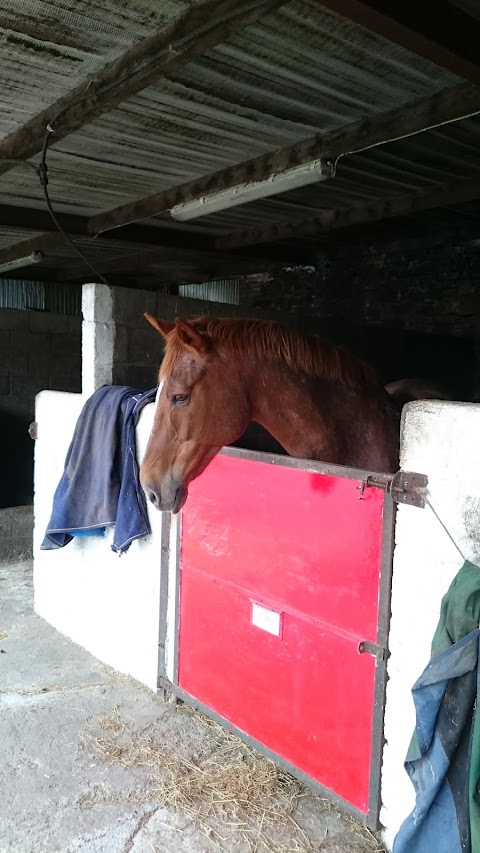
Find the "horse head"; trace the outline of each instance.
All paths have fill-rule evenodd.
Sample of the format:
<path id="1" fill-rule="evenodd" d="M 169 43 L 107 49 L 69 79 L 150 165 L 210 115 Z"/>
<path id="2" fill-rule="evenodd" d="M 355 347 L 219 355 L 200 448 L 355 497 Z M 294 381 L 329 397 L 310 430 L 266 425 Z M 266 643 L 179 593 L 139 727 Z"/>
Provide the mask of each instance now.
<path id="1" fill-rule="evenodd" d="M 223 356 L 221 350 L 207 330 L 209 318 L 201 318 L 188 322 L 179 318 L 173 323 L 160 320 L 146 313 L 145 318 L 163 336 L 165 347 L 164 358 L 159 371 L 159 386 L 153 425 L 140 471 L 141 483 L 149 500 L 160 510 L 178 512 L 185 503 L 189 482 L 200 474 L 224 445 L 234 442 L 244 433 L 250 419 L 249 405 L 245 379 L 239 360 L 235 363 Z"/>

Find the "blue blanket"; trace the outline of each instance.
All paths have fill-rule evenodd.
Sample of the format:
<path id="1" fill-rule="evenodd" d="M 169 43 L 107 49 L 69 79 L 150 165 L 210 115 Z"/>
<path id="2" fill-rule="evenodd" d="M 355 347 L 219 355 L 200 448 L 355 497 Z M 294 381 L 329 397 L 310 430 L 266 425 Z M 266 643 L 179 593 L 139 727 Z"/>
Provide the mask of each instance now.
<path id="1" fill-rule="evenodd" d="M 139 481 L 139 472 L 136 458 L 135 429 L 143 405 L 154 401 L 157 388 L 142 392 L 130 387 L 105 385 L 96 391 L 86 402 L 80 414 L 66 458 L 64 471 L 54 496 L 52 513 L 41 548 L 45 550 L 61 548 L 70 542 L 73 536 L 104 531 L 105 527 L 115 526 L 112 550 L 119 553 L 125 552 L 133 540 L 150 533 L 145 495 Z"/>
<path id="2" fill-rule="evenodd" d="M 439 623 L 432 644 L 432 658 L 412 690 L 416 713 L 416 727 L 404 766 L 415 788 L 416 802 L 414 810 L 401 826 L 394 843 L 392 853 L 480 853 L 480 819 L 479 798 L 480 770 L 480 721 L 478 716 L 479 672 L 480 568 L 466 560 L 443 599 Z"/>

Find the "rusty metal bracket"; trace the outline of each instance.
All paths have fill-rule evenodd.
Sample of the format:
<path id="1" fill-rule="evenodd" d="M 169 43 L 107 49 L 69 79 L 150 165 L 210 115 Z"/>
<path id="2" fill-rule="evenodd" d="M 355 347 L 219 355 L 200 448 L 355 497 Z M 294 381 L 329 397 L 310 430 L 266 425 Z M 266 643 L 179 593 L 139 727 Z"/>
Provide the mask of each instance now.
<path id="1" fill-rule="evenodd" d="M 385 648 L 375 643 L 367 641 L 361 641 L 358 646 L 358 654 L 369 654 L 373 656 L 378 660 L 382 661 L 385 660 L 386 654 Z"/>
<path id="2" fill-rule="evenodd" d="M 403 503 L 421 508 L 425 507 L 426 488 L 428 484 L 428 479 L 426 475 L 411 472 L 399 471 L 391 480 L 388 490 L 394 500 L 398 503 Z"/>
<path id="3" fill-rule="evenodd" d="M 397 503 L 402 503 L 421 508 L 425 508 L 425 498 L 428 479 L 426 475 L 413 472 L 398 471 L 393 477 L 385 474 L 371 474 L 364 479 L 357 488 L 360 490 L 360 499 L 363 499 L 364 493 L 366 488 L 379 488 L 391 495 L 392 499 Z"/>

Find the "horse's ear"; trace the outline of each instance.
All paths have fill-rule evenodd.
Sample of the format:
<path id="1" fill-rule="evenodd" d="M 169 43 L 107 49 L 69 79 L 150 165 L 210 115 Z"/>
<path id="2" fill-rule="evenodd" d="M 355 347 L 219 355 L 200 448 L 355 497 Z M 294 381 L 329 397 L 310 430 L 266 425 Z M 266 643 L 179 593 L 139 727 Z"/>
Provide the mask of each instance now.
<path id="1" fill-rule="evenodd" d="M 175 324 L 171 322 L 160 320 L 148 313 L 144 313 L 144 316 L 149 323 L 164 337 L 166 337 L 170 331 L 171 331 L 175 328 Z"/>
<path id="2" fill-rule="evenodd" d="M 209 349 L 208 343 L 209 339 L 198 331 L 189 323 L 181 318 L 177 317 L 175 323 L 177 333 L 182 342 L 189 348 L 194 350 L 197 353 L 203 355 L 207 353 Z"/>

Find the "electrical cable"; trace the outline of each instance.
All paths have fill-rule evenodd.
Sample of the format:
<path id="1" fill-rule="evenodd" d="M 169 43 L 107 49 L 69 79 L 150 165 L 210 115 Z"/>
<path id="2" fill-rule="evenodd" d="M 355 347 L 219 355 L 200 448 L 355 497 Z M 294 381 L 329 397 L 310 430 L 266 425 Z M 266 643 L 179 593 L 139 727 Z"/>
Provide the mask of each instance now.
<path id="1" fill-rule="evenodd" d="M 61 109 L 47 125 L 44 137 L 41 151 L 40 162 L 38 166 L 28 161 L 17 158 L 4 158 L 0 159 L 0 168 L 2 163 L 13 163 L 19 165 L 25 165 L 33 169 L 39 178 L 48 212 L 55 226 L 66 242 L 70 244 L 76 253 L 86 265 L 103 284 L 107 284 L 105 277 L 100 273 L 95 268 L 60 223 L 52 205 L 48 190 L 48 178 L 47 173 L 48 169 L 46 160 L 50 135 L 55 133 L 54 125 L 62 115 L 72 107 L 82 102 L 91 97 L 95 98 L 98 94 L 94 91 L 93 95 L 87 91 L 70 104 Z M 87 90 L 92 84 L 92 82 L 88 84 Z"/>
<path id="2" fill-rule="evenodd" d="M 40 166 L 37 167 L 37 171 L 43 191 L 46 205 L 53 222 L 65 241 L 69 243 L 82 260 L 94 274 L 103 284 L 107 284 L 105 277 L 93 266 L 85 255 L 70 236 L 63 228 L 60 223 L 53 208 L 50 198 L 47 185 L 48 181 L 47 171 L 48 169 L 46 161 L 49 139 L 50 135 L 55 132 L 52 127 L 53 121 L 47 125 L 42 147 Z M 61 110 L 57 115 L 54 120 L 55 121 L 65 110 Z M 89 95 L 85 95 L 83 100 Z"/>
<path id="3" fill-rule="evenodd" d="M 480 110 L 475 110 L 467 114 L 435 123 L 419 130 L 412 131 L 362 147 L 345 152 L 330 160 L 332 164 L 332 177 L 335 177 L 337 168 L 338 161 L 342 158 L 354 154 L 361 153 L 380 146 L 403 140 L 422 133 L 426 132 L 460 121 L 480 115 Z"/>

